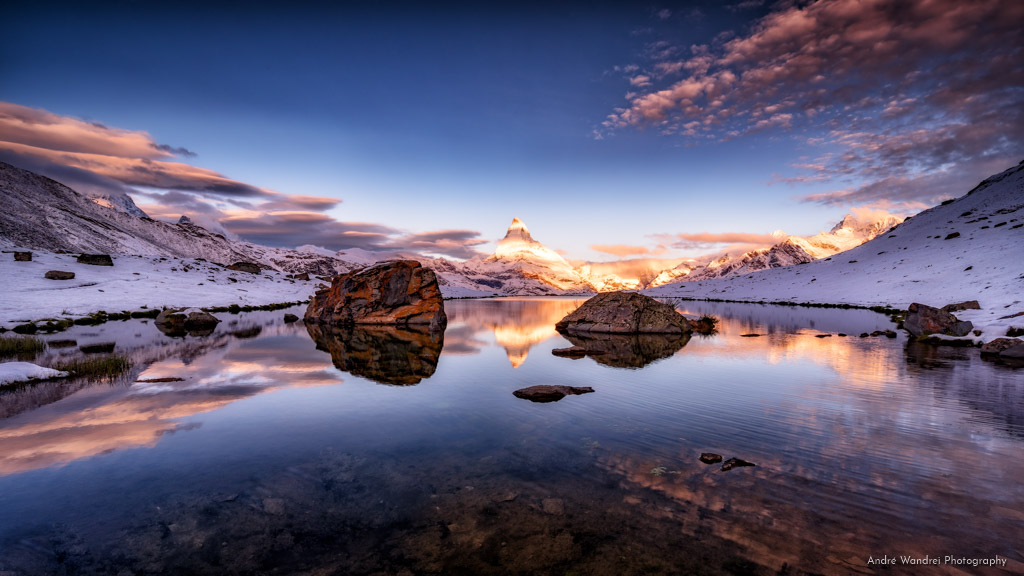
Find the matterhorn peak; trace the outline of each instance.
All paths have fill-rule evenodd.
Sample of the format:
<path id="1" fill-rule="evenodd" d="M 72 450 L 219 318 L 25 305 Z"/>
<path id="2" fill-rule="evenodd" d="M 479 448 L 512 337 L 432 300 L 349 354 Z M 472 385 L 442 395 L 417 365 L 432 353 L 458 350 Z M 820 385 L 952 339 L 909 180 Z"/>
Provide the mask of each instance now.
<path id="1" fill-rule="evenodd" d="M 508 229 L 503 241 L 512 240 L 516 240 L 528 243 L 535 243 L 534 239 L 531 236 L 529 230 L 523 221 L 514 217 L 512 222 Z"/>

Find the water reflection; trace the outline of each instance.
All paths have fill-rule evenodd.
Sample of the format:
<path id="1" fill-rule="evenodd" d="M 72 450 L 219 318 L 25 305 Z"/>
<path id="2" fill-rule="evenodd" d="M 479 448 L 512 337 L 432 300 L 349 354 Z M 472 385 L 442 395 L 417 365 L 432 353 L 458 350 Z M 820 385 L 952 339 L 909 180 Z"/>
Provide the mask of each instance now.
<path id="1" fill-rule="evenodd" d="M 566 333 L 562 335 L 574 345 L 583 349 L 586 355 L 600 364 L 618 368 L 641 368 L 657 360 L 670 357 L 685 346 L 690 339 L 690 335 L 650 334 L 637 334 L 633 335 L 592 333 L 588 334 L 572 334 Z"/>
<path id="2" fill-rule="evenodd" d="M 1024 556 L 1015 546 L 1024 527 L 1024 460 L 1024 388 L 1016 371 L 980 360 L 977 350 L 924 347 L 899 339 L 839 337 L 892 327 L 885 317 L 868 312 L 686 302 L 683 312 L 721 317 L 716 337 L 657 342 L 557 335 L 552 326 L 581 299 L 449 301 L 445 341 L 406 330 L 326 331 L 282 324 L 280 315 L 227 317 L 207 339 L 170 340 L 145 323 L 77 328 L 61 337 L 85 346 L 113 342 L 143 370 L 121 385 L 33 385 L 0 396 L 0 465 L 0 564 L 18 573 L 220 573 L 226 565 L 245 573 L 588 573 L 864 573 L 868 555 L 903 553 L 1009 557 L 1011 571 L 1024 569 Z M 596 390 L 583 401 L 538 405 L 515 400 L 511 391 L 534 384 L 586 385 Z M 722 472 L 697 460 L 705 450 L 757 462 L 757 467 Z M 590 360 L 572 361 L 552 356 L 551 349 L 575 344 L 588 350 Z M 400 389 L 372 382 L 407 384 L 430 377 L 429 385 Z M 81 354 L 77 348 L 54 348 L 47 355 Z"/>
<path id="3" fill-rule="evenodd" d="M 316 324 L 307 324 L 306 329 L 316 344 L 316 348 L 329 353 L 335 367 L 346 372 L 380 383 L 392 385 L 414 385 L 434 374 L 444 343 L 444 333 L 412 327 L 366 326 L 333 327 Z"/>

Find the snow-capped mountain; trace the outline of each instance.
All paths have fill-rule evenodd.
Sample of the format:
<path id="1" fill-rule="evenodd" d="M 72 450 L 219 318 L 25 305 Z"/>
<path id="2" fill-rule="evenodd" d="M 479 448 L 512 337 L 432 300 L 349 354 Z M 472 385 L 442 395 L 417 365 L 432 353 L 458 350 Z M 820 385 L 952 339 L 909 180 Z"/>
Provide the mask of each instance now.
<path id="1" fill-rule="evenodd" d="M 965 195 L 910 217 L 894 228 L 850 250 L 803 265 L 766 270 L 739 277 L 709 279 L 698 282 L 679 282 L 646 291 L 649 295 L 750 300 L 843 303 L 866 305 L 889 305 L 904 309 L 913 301 L 939 305 L 968 300 L 979 300 L 982 310 L 958 313 L 958 317 L 991 326 L 1009 322 L 1015 314 L 1024 313 L 1024 215 L 1024 167 L 1023 163 L 987 179 Z"/>
<path id="2" fill-rule="evenodd" d="M 49 178 L 0 162 L 0 189 L 3 195 L 3 209 L 0 213 L 0 246 L 38 250 L 192 258 L 201 258 L 214 262 L 228 264 L 238 261 L 252 261 L 269 268 L 296 273 L 332 274 L 350 267 L 336 258 L 312 252 L 272 248 L 242 241 L 234 241 L 193 223 L 187 217 L 175 224 L 150 219 L 127 197 L 85 196 Z"/>
<path id="3" fill-rule="evenodd" d="M 656 287 L 677 282 L 688 282 L 745 275 L 762 270 L 792 266 L 831 256 L 858 246 L 889 230 L 900 223 L 901 219 L 888 215 L 878 220 L 858 219 L 852 215 L 848 215 L 828 232 L 821 232 L 812 236 L 787 236 L 779 230 L 772 235 L 783 240 L 769 248 L 750 251 L 737 256 L 726 254 L 707 262 L 700 264 L 685 262 L 670 270 L 662 272 L 648 286 Z"/>

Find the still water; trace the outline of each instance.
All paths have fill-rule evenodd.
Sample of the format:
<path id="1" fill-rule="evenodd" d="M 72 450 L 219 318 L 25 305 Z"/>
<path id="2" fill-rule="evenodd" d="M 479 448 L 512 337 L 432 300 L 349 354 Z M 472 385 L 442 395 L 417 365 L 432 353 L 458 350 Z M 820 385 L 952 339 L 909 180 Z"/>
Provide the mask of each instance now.
<path id="1" fill-rule="evenodd" d="M 710 337 L 569 341 L 554 331 L 555 322 L 581 304 L 581 298 L 449 300 L 444 337 L 394 329 L 331 331 L 282 322 L 284 311 L 228 315 L 213 334 L 171 338 L 142 319 L 81 328 L 46 338 L 56 343 L 36 363 L 110 347 L 134 361 L 132 373 L 113 382 L 58 381 L 0 389 L 0 574 L 685 574 L 1024 573 L 1024 369 L 981 360 L 976 349 L 939 349 L 860 333 L 893 328 L 886 317 L 866 311 L 681 302 L 680 311 L 720 317 L 719 333 Z M 512 391 L 536 384 L 591 386 L 596 392 L 542 404 L 516 398 Z M 940 566 L 881 566 L 871 559 L 899 556 L 943 558 Z M 704 451 L 757 464 L 726 471 L 698 460 Z M 945 563 L 944 557 L 983 559 L 1006 558 L 1003 569 Z M 583 344 L 592 354 L 583 360 L 555 357 L 552 349 Z"/>

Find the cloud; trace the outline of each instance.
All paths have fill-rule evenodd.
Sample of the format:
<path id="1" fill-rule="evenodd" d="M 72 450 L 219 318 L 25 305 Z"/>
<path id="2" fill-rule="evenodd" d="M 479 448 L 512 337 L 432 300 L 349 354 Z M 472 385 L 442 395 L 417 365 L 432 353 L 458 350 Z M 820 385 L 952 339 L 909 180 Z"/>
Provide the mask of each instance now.
<path id="1" fill-rule="evenodd" d="M 655 15 L 660 20 L 665 20 L 669 19 L 672 15 L 672 11 L 668 9 L 662 9 L 657 11 Z"/>
<path id="2" fill-rule="evenodd" d="M 609 254 L 620 257 L 644 255 L 651 253 L 651 250 L 642 246 L 620 245 L 591 245 L 590 248 L 595 251 Z"/>
<path id="3" fill-rule="evenodd" d="M 478 254 L 474 247 L 485 243 L 478 232 L 466 230 L 447 230 L 419 233 L 403 231 L 382 224 L 342 221 L 323 213 L 337 208 L 342 202 L 337 198 L 282 193 L 230 178 L 218 172 L 176 160 L 197 156 L 189 149 L 158 143 L 145 131 L 125 130 L 11 103 L 0 102 L 0 159 L 50 177 L 84 194 L 130 194 L 151 217 L 175 222 L 182 214 L 212 231 L 270 246 L 287 247 L 310 244 L 337 250 L 356 248 L 383 251 L 414 251 L 466 259 Z"/>
<path id="4" fill-rule="evenodd" d="M 833 181 L 842 185 L 831 193 L 806 196 L 807 201 L 830 203 L 871 202 L 890 193 L 907 202 L 932 201 L 949 190 L 966 191 L 971 183 L 1017 162 L 1024 140 L 1024 56 L 1024 4 L 1010 0 L 912 0 L 895 4 L 884 0 L 821 0 L 809 3 L 782 2 L 736 37 L 721 36 L 710 44 L 692 47 L 690 58 L 670 58 L 671 42 L 650 43 L 644 54 L 654 62 L 651 84 L 605 118 L 599 131 L 602 135 L 635 127 L 654 126 L 661 133 L 693 138 L 726 140 L 759 131 L 788 134 L 835 155 L 819 169 L 794 168 L 802 174 L 773 178 L 790 183 Z M 669 75 L 685 71 L 684 77 L 666 85 L 657 85 Z M 734 4 L 736 10 L 756 7 L 760 2 Z"/>

